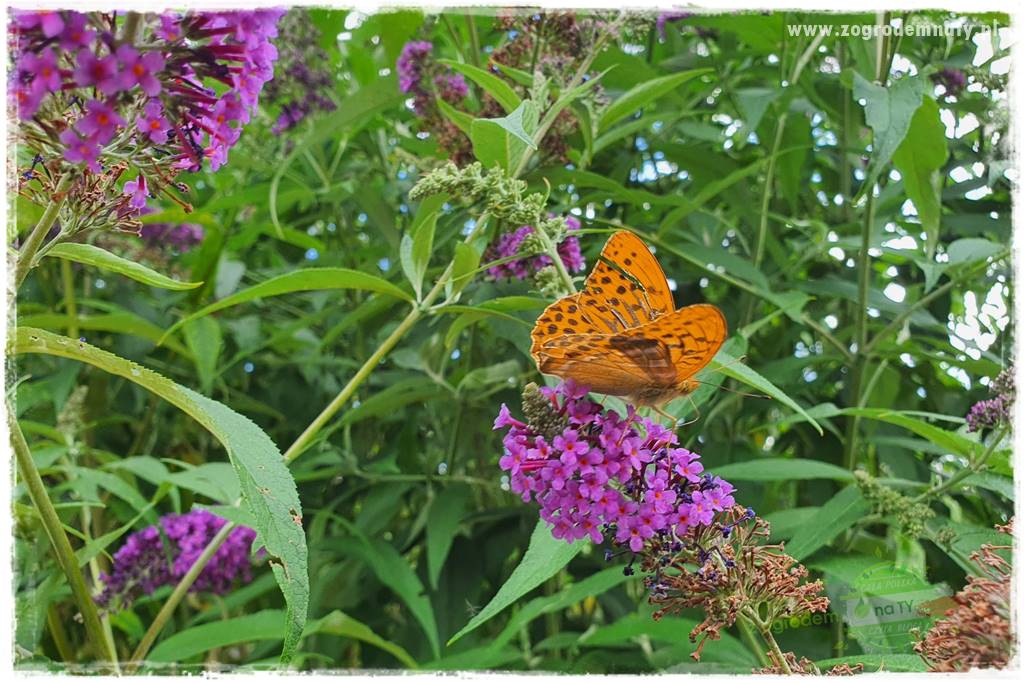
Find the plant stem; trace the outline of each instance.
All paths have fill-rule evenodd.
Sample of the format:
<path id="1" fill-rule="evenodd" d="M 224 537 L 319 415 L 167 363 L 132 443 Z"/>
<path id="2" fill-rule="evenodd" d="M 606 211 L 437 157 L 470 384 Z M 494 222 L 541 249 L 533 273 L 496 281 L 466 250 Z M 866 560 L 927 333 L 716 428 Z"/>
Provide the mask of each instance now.
<path id="1" fill-rule="evenodd" d="M 366 378 L 371 374 L 378 364 L 398 343 L 423 315 L 423 309 L 418 306 L 412 309 L 390 335 L 377 348 L 336 396 L 306 428 L 284 454 L 285 463 L 290 463 L 305 451 L 320 430 L 326 425 L 351 397 Z M 422 306 L 428 306 L 436 296 L 437 286 L 433 291 L 424 298 Z"/>
<path id="2" fill-rule="evenodd" d="M 71 262 L 61 258 L 61 265 L 62 285 L 65 304 L 65 312 L 68 317 L 67 333 L 70 338 L 77 339 L 80 333 L 76 300 L 74 288 L 73 272 Z"/>
<path id="3" fill-rule="evenodd" d="M 464 15 L 468 29 L 470 40 L 471 50 L 470 59 L 474 66 L 480 67 L 480 44 L 474 18 L 472 14 L 468 12 Z"/>
<path id="4" fill-rule="evenodd" d="M 65 172 L 58 182 L 46 207 L 42 216 L 19 250 L 18 256 L 15 268 L 15 292 L 19 288 L 30 271 L 34 266 L 34 258 L 45 238 L 55 223 L 66 198 L 68 190 L 74 179 L 73 173 Z"/>
<path id="5" fill-rule="evenodd" d="M 737 621 L 742 638 L 745 640 L 748 646 L 753 652 L 761 667 L 767 667 L 771 663 L 758 643 L 755 637 L 751 620 L 744 615 L 740 614 Z"/>
<path id="6" fill-rule="evenodd" d="M 923 492 L 912 500 L 916 503 L 923 502 L 940 494 L 950 489 L 971 475 L 981 470 L 1000 443 L 1002 443 L 1009 431 L 1009 427 L 1002 427 L 994 436 L 984 452 L 972 463 L 967 467 L 960 470 L 943 483 Z"/>
<path id="7" fill-rule="evenodd" d="M 754 624 L 763 639 L 768 646 L 777 664 L 784 674 L 789 675 L 794 675 L 792 671 L 771 631 L 770 624 L 761 619 L 750 607 L 743 610 L 743 614 Z"/>
<path id="8" fill-rule="evenodd" d="M 126 667 L 126 673 L 132 673 L 138 669 L 153 644 L 179 604 L 214 554 L 235 527 L 234 522 L 227 522 L 210 541 L 188 571 L 178 583 L 142 638 Z"/>
<path id="9" fill-rule="evenodd" d="M 8 405 L 8 416 L 12 445 L 16 456 L 18 469 L 29 493 L 30 498 L 39 515 L 59 564 L 67 580 L 76 604 L 82 616 L 87 638 L 98 661 L 108 661 L 117 670 L 116 654 L 109 650 L 95 604 L 92 599 L 77 559 L 55 508 L 46 491 L 45 485 L 34 462 L 28 444 L 18 423 L 12 406 Z"/>
<path id="10" fill-rule="evenodd" d="M 75 655 L 67 635 L 60 613 L 56 604 L 51 604 L 47 611 L 47 625 L 59 656 L 63 662 L 75 662 Z"/>

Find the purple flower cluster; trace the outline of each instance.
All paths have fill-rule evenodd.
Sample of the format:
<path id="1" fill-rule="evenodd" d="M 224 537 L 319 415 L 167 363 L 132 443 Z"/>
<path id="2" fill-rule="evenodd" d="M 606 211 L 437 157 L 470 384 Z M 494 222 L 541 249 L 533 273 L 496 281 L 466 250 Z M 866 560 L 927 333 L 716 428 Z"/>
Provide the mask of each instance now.
<path id="1" fill-rule="evenodd" d="M 332 97 L 335 81 L 328 53 L 319 46 L 322 37 L 307 9 L 293 7 L 278 25 L 278 38 L 279 55 L 276 65 L 277 76 L 265 86 L 264 94 L 272 104 L 280 106 L 280 112 L 272 129 L 273 134 L 280 134 L 295 127 L 309 116 L 322 112 L 334 111 L 337 105 Z"/>
<path id="2" fill-rule="evenodd" d="M 973 405 L 966 416 L 966 420 L 969 432 L 974 432 L 989 428 L 1011 424 L 1012 406 L 1015 399 L 1014 367 L 1010 366 L 1002 371 L 993 381 L 990 386 L 990 391 L 994 394 L 993 398 L 980 401 Z"/>
<path id="3" fill-rule="evenodd" d="M 720 478 L 705 474 L 698 454 L 677 446 L 678 436 L 653 420 L 639 417 L 631 405 L 625 418 L 587 399 L 587 389 L 568 381 L 555 388 L 533 388 L 537 395 L 531 400 L 524 394 L 524 407 L 530 422 L 517 421 L 503 403 L 493 429 L 508 429 L 503 439 L 505 453 L 498 465 L 509 473 L 511 491 L 520 494 L 525 502 L 536 501 L 541 507 L 540 516 L 552 526 L 552 536 L 570 542 L 587 537 L 599 544 L 608 534 L 616 544 L 626 546 L 637 554 L 651 541 L 663 544 L 682 538 L 693 529 L 712 524 L 716 513 L 732 508 L 735 503 L 732 494 L 735 487 Z M 540 402 L 547 415 L 539 415 Z"/>
<path id="4" fill-rule="evenodd" d="M 439 67 L 431 58 L 433 44 L 428 41 L 412 41 L 405 44 L 397 60 L 396 67 L 401 92 L 413 95 L 413 110 L 430 124 L 450 123 L 438 113 L 435 99 L 439 98 L 452 105 L 460 104 L 469 93 L 468 83 L 462 75 Z"/>
<path id="5" fill-rule="evenodd" d="M 931 74 L 930 78 L 934 84 L 943 86 L 945 90 L 945 94 L 949 96 L 956 96 L 966 85 L 966 74 L 961 70 L 949 67 L 945 67 L 936 73 Z"/>
<path id="6" fill-rule="evenodd" d="M 96 598 L 97 603 L 109 609 L 125 608 L 142 595 L 149 595 L 161 586 L 176 584 L 189 570 L 212 538 L 228 521 L 201 508 L 182 515 L 170 514 L 160 518 L 159 525 L 172 546 L 168 549 L 164 547 L 160 529 L 154 525 L 132 534 L 114 556 L 112 573 L 101 575 L 105 589 Z M 255 531 L 247 527 L 238 527 L 231 532 L 191 587 L 190 592 L 210 591 L 219 594 L 226 593 L 239 577 L 245 582 L 251 581 L 252 573 L 250 550 L 256 535 Z"/>
<path id="7" fill-rule="evenodd" d="M 673 23 L 693 16 L 692 12 L 672 11 L 667 11 L 659 14 L 656 19 L 656 29 L 660 38 L 664 38 L 667 23 Z"/>
<path id="8" fill-rule="evenodd" d="M 551 259 L 546 253 L 502 263 L 488 268 L 486 273 L 495 279 L 512 278 L 523 280 L 542 268 L 553 264 Z M 535 229 L 531 226 L 522 226 L 516 230 L 502 235 L 489 246 L 483 259 L 489 261 L 512 257 L 517 255 L 523 242 Z M 558 246 L 558 251 L 564 265 L 570 273 L 581 272 L 586 268 L 577 236 L 569 235 Z M 575 231 L 581 227 L 579 220 L 569 215 L 565 220 L 567 231 Z"/>
<path id="9" fill-rule="evenodd" d="M 205 231 L 201 225 L 192 223 L 182 223 L 178 224 L 166 223 L 149 223 L 142 226 L 140 236 L 149 246 L 170 247 L 182 252 L 187 251 L 202 241 L 205 236 Z"/>
<path id="10" fill-rule="evenodd" d="M 213 171 L 222 166 L 255 107 L 263 84 L 272 78 L 277 51 L 270 41 L 276 34 L 276 25 L 285 10 L 269 9 L 237 12 L 192 12 L 184 14 L 138 15 L 137 31 L 121 31 L 129 18 L 116 19 L 114 14 L 17 11 L 12 13 L 12 41 L 15 62 L 9 90 L 24 132 L 24 143 L 45 160 L 60 157 L 97 175 L 109 169 L 135 165 L 147 177 L 123 188 L 130 198 L 124 207 L 126 217 L 172 183 L 178 170 L 198 171 L 206 160 Z"/>

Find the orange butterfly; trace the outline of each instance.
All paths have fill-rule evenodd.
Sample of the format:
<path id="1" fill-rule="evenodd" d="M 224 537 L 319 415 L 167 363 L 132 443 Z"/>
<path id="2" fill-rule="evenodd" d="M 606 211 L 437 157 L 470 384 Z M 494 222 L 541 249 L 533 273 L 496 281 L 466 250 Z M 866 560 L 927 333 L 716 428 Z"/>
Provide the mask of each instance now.
<path id="1" fill-rule="evenodd" d="M 727 324 L 720 309 L 711 304 L 698 304 L 675 309 L 668 282 L 658 261 L 640 238 L 627 231 L 619 231 L 612 235 L 601 252 L 600 260 L 587 279 L 582 292 L 565 297 L 548 306 L 537 321 L 532 333 L 531 353 L 541 372 L 573 380 L 597 393 L 628 397 L 636 404 L 656 407 L 695 390 L 698 384 L 692 377 L 710 362 L 727 337 Z"/>

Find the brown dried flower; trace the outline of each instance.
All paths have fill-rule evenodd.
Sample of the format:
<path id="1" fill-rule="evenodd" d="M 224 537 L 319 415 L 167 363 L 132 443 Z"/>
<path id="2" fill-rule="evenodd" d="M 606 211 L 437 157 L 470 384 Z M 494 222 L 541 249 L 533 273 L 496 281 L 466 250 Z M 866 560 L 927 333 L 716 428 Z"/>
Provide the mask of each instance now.
<path id="1" fill-rule="evenodd" d="M 716 524 L 696 527 L 695 534 L 671 549 L 655 547 L 642 558 L 642 568 L 653 574 L 646 579 L 651 592 L 650 603 L 663 606 L 654 614 L 655 619 L 689 608 L 701 608 L 706 619 L 689 633 L 691 642 L 701 641 L 692 657 L 698 661 L 705 641 L 719 639 L 722 629 L 731 626 L 742 615 L 765 633 L 777 619 L 827 611 L 829 600 L 820 594 L 824 586 L 820 580 L 804 584 L 808 571 L 785 553 L 782 544 L 764 544 L 769 535 L 769 523 L 754 516 L 752 510 L 737 506 L 719 516 Z"/>
<path id="2" fill-rule="evenodd" d="M 1012 565 L 996 551 L 1012 549 L 1010 545 L 985 544 L 970 557 L 980 571 L 979 576 L 969 576 L 967 586 L 953 597 L 956 606 L 948 610 L 913 648 L 923 658 L 931 671 L 944 672 L 968 671 L 977 668 L 1005 668 L 1013 655 L 1014 635 L 1010 624 L 1011 603 L 1010 592 Z M 1013 519 L 1009 524 L 995 526 L 998 531 L 1012 535 Z"/>
<path id="3" fill-rule="evenodd" d="M 782 653 L 787 666 L 783 668 L 776 653 L 768 652 L 773 663 L 769 666 L 753 670 L 754 674 L 787 675 L 822 675 L 820 669 L 810 660 L 804 657 L 797 661 L 795 654 L 791 652 Z M 859 663 L 854 665 L 846 664 L 838 664 L 823 674 L 827 676 L 844 676 L 855 675 L 863 672 L 864 665 Z"/>

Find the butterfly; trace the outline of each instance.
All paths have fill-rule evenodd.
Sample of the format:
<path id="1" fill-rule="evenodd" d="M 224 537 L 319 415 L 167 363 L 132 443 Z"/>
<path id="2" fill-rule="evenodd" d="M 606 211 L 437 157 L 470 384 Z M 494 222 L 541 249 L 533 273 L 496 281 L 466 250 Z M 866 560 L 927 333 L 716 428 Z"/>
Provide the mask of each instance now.
<path id="1" fill-rule="evenodd" d="M 641 239 L 629 231 L 618 231 L 610 237 L 581 292 L 564 297 L 546 308 L 533 327 L 531 353 L 541 372 L 572 380 L 598 393 L 628 397 L 634 403 L 656 408 L 677 397 L 692 393 L 700 383 L 691 378 L 712 360 L 727 336 L 727 323 L 720 309 L 712 304 L 697 304 L 675 309 L 668 281 L 657 259 Z"/>

